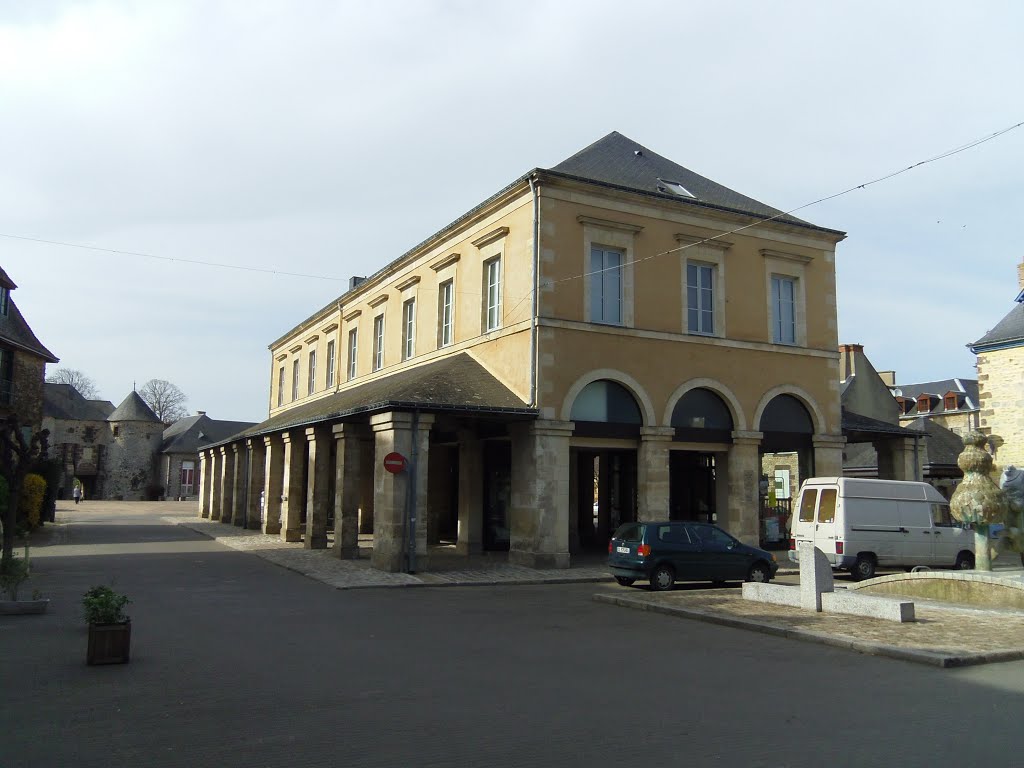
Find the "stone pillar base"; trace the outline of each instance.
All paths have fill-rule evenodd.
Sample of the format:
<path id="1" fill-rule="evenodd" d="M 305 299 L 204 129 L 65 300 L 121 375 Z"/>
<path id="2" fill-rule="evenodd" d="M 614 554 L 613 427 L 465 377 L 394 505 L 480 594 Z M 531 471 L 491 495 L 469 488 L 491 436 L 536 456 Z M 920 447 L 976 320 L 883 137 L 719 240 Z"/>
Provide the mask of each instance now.
<path id="1" fill-rule="evenodd" d="M 245 517 L 240 516 L 232 520 L 232 524 L 238 527 L 244 527 L 246 523 Z"/>
<path id="2" fill-rule="evenodd" d="M 281 526 L 279 522 L 278 523 L 268 522 L 263 527 L 263 533 L 269 535 L 276 535 L 280 534 Z"/>
<path id="3" fill-rule="evenodd" d="M 375 548 L 371 558 L 371 564 L 374 568 L 390 572 L 402 572 L 405 564 L 405 559 L 404 554 L 400 552 L 388 553 L 378 553 Z"/>
<path id="4" fill-rule="evenodd" d="M 333 549 L 333 553 L 340 559 L 359 559 L 360 556 L 358 547 L 343 547 L 335 546 Z"/>
<path id="5" fill-rule="evenodd" d="M 508 563 L 540 570 L 557 569 L 566 569 L 570 567 L 570 552 L 554 553 L 543 553 L 519 551 L 509 551 Z"/>
<path id="6" fill-rule="evenodd" d="M 483 550 L 482 545 L 477 542 L 471 542 L 459 541 L 456 545 L 456 553 L 465 556 L 482 554 Z"/>
<path id="7" fill-rule="evenodd" d="M 309 536 L 305 539 L 304 548 L 309 549 L 326 549 L 328 544 L 328 539 L 325 533 L 322 535 L 317 535 Z"/>
<path id="8" fill-rule="evenodd" d="M 303 537 L 301 530 L 289 529 L 281 531 L 282 539 L 286 542 L 301 542 Z"/>

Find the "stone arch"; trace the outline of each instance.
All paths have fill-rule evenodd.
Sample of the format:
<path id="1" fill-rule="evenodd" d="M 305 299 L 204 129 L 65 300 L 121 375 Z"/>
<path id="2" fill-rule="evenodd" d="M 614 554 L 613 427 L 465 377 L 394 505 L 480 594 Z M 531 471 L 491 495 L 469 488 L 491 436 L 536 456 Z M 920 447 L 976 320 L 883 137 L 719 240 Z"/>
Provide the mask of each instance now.
<path id="1" fill-rule="evenodd" d="M 811 418 L 815 434 L 823 434 L 826 430 L 826 422 L 818 405 L 812 396 L 805 390 L 798 386 L 790 384 L 784 384 L 771 389 L 764 394 L 758 404 L 751 422 L 752 429 L 759 430 L 762 417 L 765 409 L 774 398 L 780 395 L 789 395 L 801 402 L 807 410 Z"/>
<path id="2" fill-rule="evenodd" d="M 596 369 L 581 376 L 569 389 L 565 397 L 561 411 L 561 420 L 569 421 L 573 405 L 577 397 L 587 385 L 600 380 L 608 380 L 621 385 L 631 393 L 639 406 L 644 426 L 650 426 L 656 423 L 652 401 L 644 389 L 636 379 L 626 373 L 612 369 Z"/>
<path id="3" fill-rule="evenodd" d="M 688 381 L 679 386 L 668 399 L 662 423 L 663 426 L 670 426 L 673 413 L 677 404 L 686 393 L 694 389 L 703 388 L 711 391 L 720 397 L 730 411 L 736 431 L 747 431 L 747 426 L 744 412 L 737 398 L 730 389 L 716 380 L 708 378 L 696 378 Z"/>

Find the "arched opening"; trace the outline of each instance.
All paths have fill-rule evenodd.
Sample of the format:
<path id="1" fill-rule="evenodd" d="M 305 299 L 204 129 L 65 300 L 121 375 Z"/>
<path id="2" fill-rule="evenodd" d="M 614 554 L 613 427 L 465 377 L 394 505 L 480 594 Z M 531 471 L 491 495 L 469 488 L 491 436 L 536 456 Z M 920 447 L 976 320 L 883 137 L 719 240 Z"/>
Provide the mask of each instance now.
<path id="1" fill-rule="evenodd" d="M 578 447 L 570 450 L 574 477 L 575 517 L 576 525 L 571 548 L 580 551 L 603 551 L 611 535 L 620 524 L 636 520 L 636 495 L 637 473 L 636 449 Z M 643 422 L 642 412 L 635 397 L 627 388 L 615 381 L 603 379 L 588 383 L 574 399 L 569 418 L 575 423 L 574 437 L 638 439 Z"/>
<path id="2" fill-rule="evenodd" d="M 669 514 L 671 520 L 690 520 L 704 522 L 717 522 L 719 490 L 718 485 L 718 465 L 723 456 L 717 456 L 712 444 L 719 446 L 732 442 L 733 418 L 728 406 L 718 394 L 707 388 L 699 387 L 687 391 L 674 406 L 670 422 L 675 432 L 675 441 L 707 444 L 707 450 L 671 450 L 669 457 L 670 483 Z"/>
<path id="3" fill-rule="evenodd" d="M 781 547 L 788 541 L 789 522 L 792 511 L 792 502 L 802 481 L 813 475 L 813 444 L 814 422 L 806 406 L 797 398 L 788 394 L 780 394 L 772 399 L 764 409 L 758 426 L 763 435 L 761 446 L 761 459 L 762 475 L 759 486 L 760 508 L 760 532 L 762 544 L 767 547 Z"/>

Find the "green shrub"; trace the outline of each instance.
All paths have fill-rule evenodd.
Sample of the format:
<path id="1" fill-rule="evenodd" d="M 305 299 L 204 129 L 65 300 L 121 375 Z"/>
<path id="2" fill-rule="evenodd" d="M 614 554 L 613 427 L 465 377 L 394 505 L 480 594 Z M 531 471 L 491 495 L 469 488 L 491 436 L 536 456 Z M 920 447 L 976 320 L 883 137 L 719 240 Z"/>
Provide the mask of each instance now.
<path id="1" fill-rule="evenodd" d="M 22 486 L 19 504 L 19 512 L 30 528 L 35 528 L 40 524 L 41 513 L 46 492 L 46 479 L 40 475 L 32 473 L 25 476 Z"/>
<path id="2" fill-rule="evenodd" d="M 105 585 L 91 587 L 84 595 L 82 601 L 84 612 L 84 616 L 87 623 L 101 625 L 126 623 L 130 618 L 124 613 L 124 608 L 130 601 L 127 596 L 116 592 L 110 587 Z"/>
<path id="3" fill-rule="evenodd" d="M 6 593 L 9 600 L 17 601 L 19 587 L 30 576 L 29 552 L 27 544 L 25 550 L 25 557 L 21 558 L 15 553 L 6 566 L 0 566 L 0 592 Z"/>

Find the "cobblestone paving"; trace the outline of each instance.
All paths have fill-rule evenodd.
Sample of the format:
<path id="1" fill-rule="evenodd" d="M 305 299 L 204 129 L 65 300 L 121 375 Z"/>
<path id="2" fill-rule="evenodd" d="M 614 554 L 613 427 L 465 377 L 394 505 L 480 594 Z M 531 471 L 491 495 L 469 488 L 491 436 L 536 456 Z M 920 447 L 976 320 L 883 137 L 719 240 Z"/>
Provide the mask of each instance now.
<path id="1" fill-rule="evenodd" d="M 372 568 L 368 558 L 355 560 L 343 560 L 333 556 L 330 550 L 306 550 L 302 543 L 284 542 L 278 537 L 199 518 L 178 516 L 163 516 L 165 522 L 187 527 L 234 549 L 251 552 L 269 561 L 339 589 L 406 586 L 450 586 L 610 581 L 611 577 L 604 567 L 574 567 L 570 569 L 540 570 L 504 563 L 471 563 L 468 568 L 426 572 L 417 574 L 391 573 Z"/>
<path id="2" fill-rule="evenodd" d="M 810 612 L 795 608 L 743 600 L 738 592 L 708 591 L 657 593 L 623 589 L 610 591 L 610 595 L 637 603 L 636 607 L 653 607 L 678 608 L 689 612 L 748 621 L 756 624 L 829 636 L 833 638 L 894 648 L 958 656 L 1004 652 L 1024 653 L 1024 612 L 959 608 L 915 601 L 916 622 L 903 624 L 864 617 Z"/>

